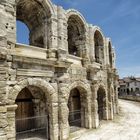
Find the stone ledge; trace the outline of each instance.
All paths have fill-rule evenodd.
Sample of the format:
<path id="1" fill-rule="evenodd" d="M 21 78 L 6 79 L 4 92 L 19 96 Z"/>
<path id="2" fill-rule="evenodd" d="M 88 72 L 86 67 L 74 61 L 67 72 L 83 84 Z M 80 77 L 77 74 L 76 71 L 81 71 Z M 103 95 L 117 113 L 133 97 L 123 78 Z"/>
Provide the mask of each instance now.
<path id="1" fill-rule="evenodd" d="M 30 76 L 43 77 L 53 77 L 54 73 L 50 71 L 37 70 L 29 69 L 17 69 L 17 75 L 20 76 Z"/>
<path id="2" fill-rule="evenodd" d="M 56 63 L 57 62 L 52 60 L 46 59 L 42 59 L 32 58 L 21 56 L 13 56 L 13 62 L 21 62 L 25 63 L 34 64 L 45 65 L 54 66 Z"/>

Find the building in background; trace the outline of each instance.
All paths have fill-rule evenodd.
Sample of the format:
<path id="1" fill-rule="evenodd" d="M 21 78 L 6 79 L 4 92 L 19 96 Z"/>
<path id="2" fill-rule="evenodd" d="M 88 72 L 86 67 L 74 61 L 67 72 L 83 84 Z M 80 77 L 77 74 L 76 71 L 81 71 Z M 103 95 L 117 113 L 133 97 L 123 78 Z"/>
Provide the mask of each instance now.
<path id="1" fill-rule="evenodd" d="M 134 96 L 140 96 L 140 78 L 138 77 L 139 78 L 133 77 L 126 77 L 122 79 L 119 79 L 119 85 L 118 92 L 119 96 L 125 96 L 129 95 Z"/>
<path id="2" fill-rule="evenodd" d="M 0 3 L 0 139 L 3 140 L 25 139 L 28 137 L 36 139 L 39 137 L 44 139 L 57 140 L 65 140 L 69 138 L 71 132 L 81 128 L 85 128 L 90 129 L 98 127 L 101 120 L 109 120 L 113 119 L 114 114 L 118 112 L 118 75 L 115 66 L 115 53 L 112 44 L 111 39 L 105 36 L 100 28 L 87 23 L 81 13 L 73 9 L 65 10 L 60 6 L 56 6 L 49 0 L 2 0 Z M 16 40 L 16 29 L 17 31 L 16 22 L 18 20 L 26 24 L 29 29 L 29 45 L 25 44 L 19 44 Z"/>

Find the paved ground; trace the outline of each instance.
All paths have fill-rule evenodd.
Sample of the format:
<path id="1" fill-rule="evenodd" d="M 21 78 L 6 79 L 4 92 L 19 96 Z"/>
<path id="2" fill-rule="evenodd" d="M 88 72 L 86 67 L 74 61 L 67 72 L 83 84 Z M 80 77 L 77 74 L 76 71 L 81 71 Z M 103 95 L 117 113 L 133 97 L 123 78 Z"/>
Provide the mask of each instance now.
<path id="1" fill-rule="evenodd" d="M 123 100 L 119 100 L 120 108 L 120 112 L 118 116 L 112 121 L 103 121 L 101 127 L 95 130 L 91 130 L 85 133 L 81 133 L 83 134 L 78 138 L 75 139 L 82 140 L 140 140 L 140 103 L 136 102 Z"/>

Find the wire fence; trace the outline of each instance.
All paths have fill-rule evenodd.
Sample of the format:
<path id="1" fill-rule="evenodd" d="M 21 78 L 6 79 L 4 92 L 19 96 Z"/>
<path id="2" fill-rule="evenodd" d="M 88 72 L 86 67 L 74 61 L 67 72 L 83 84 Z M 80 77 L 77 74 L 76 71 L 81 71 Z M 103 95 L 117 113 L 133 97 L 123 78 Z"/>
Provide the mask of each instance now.
<path id="1" fill-rule="evenodd" d="M 43 115 L 45 116 L 37 116 L 24 118 L 16 119 L 16 136 L 17 140 L 28 138 L 37 138 L 35 139 L 39 138 L 47 140 L 49 138 L 48 135 L 49 137 L 48 121 L 48 115 Z"/>
<path id="2" fill-rule="evenodd" d="M 69 124 L 71 128 L 70 129 L 71 133 L 72 132 L 79 130 L 81 126 L 81 110 L 76 110 L 69 112 Z"/>

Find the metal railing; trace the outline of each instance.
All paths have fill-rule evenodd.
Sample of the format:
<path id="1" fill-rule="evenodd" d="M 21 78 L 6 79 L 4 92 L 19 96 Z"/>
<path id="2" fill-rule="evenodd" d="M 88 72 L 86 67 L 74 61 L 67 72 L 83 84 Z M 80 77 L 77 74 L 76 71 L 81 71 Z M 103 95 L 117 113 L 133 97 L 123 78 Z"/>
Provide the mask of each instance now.
<path id="1" fill-rule="evenodd" d="M 16 119 L 16 136 L 17 140 L 29 138 L 33 138 L 35 139 L 39 138 L 47 140 L 49 137 L 48 121 L 48 116 L 46 115 L 42 116 L 37 116 L 24 118 Z"/>
<path id="2" fill-rule="evenodd" d="M 81 110 L 75 110 L 70 112 L 69 113 L 69 124 L 71 125 L 75 125 L 73 126 L 77 125 L 81 125 Z"/>
<path id="3" fill-rule="evenodd" d="M 81 110 L 76 110 L 69 112 L 69 124 L 71 128 L 71 132 L 73 132 L 79 130 L 79 129 L 81 126 Z"/>

